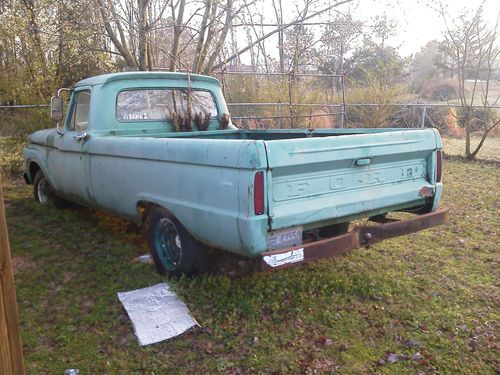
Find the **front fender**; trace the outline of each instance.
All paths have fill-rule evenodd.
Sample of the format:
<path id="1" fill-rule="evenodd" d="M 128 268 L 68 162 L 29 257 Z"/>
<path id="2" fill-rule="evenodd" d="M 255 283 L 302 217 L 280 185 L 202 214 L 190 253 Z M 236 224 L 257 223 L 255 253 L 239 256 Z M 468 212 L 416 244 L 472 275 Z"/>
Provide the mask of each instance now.
<path id="1" fill-rule="evenodd" d="M 31 184 L 34 182 L 36 172 L 33 171 L 40 169 L 45 176 L 53 187 L 55 186 L 53 176 L 49 173 L 49 169 L 47 163 L 44 151 L 45 147 L 35 144 L 29 143 L 25 148 L 23 152 L 24 160 L 24 165 L 25 173 L 27 177 Z M 37 169 L 33 168 L 33 163 L 39 167 Z"/>

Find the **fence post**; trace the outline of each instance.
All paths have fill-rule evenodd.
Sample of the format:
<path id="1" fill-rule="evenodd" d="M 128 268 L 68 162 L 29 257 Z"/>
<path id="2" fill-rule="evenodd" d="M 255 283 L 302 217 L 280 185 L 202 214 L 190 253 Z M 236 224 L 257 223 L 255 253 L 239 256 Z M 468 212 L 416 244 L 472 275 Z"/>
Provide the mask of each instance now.
<path id="1" fill-rule="evenodd" d="M 20 375 L 24 374 L 23 354 L 19 330 L 19 323 L 11 257 L 8 236 L 6 220 L 3 200 L 2 181 L 0 177 L 0 373 L 7 375 Z"/>
<path id="2" fill-rule="evenodd" d="M 278 121 L 278 129 L 281 129 L 282 124 L 281 111 L 281 101 L 278 101 L 277 109 Z"/>
<path id="3" fill-rule="evenodd" d="M 345 109 L 346 107 L 344 103 L 341 105 L 340 122 L 340 128 L 344 128 L 345 114 Z"/>
<path id="4" fill-rule="evenodd" d="M 427 107 L 425 104 L 422 109 L 421 120 L 420 128 L 425 128 L 425 122 Z"/>
<path id="5" fill-rule="evenodd" d="M 345 124 L 346 113 L 345 96 L 345 76 L 343 73 L 340 80 L 341 82 L 342 98 L 341 111 L 340 128 L 344 128 Z"/>

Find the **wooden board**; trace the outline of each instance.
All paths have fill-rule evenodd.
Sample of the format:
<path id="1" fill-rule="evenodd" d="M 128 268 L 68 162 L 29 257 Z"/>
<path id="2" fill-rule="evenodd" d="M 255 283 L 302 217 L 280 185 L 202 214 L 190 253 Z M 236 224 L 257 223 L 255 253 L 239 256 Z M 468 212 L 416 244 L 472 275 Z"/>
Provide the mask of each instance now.
<path id="1" fill-rule="evenodd" d="M 11 375 L 20 375 L 24 374 L 23 354 L 19 329 L 19 322 L 12 265 L 5 212 L 3 196 L 2 182 L 0 178 L 0 374 Z"/>

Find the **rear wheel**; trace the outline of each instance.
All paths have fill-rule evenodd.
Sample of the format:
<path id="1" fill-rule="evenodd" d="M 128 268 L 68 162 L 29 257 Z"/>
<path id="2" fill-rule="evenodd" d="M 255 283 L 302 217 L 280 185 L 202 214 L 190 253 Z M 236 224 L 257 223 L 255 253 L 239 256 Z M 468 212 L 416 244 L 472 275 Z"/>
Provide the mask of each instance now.
<path id="1" fill-rule="evenodd" d="M 206 269 L 208 260 L 208 248 L 191 236 L 178 220 L 171 216 L 166 210 L 159 208 L 154 208 L 148 216 L 150 251 L 158 273 L 163 274 L 168 274 L 173 276 L 188 275 L 193 275 L 201 273 Z"/>

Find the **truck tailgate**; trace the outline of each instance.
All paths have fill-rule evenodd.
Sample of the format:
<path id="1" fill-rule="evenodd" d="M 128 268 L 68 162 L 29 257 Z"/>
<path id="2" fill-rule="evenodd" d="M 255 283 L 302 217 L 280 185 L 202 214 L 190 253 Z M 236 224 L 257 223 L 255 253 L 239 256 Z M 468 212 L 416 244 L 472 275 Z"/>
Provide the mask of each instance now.
<path id="1" fill-rule="evenodd" d="M 328 223 L 341 222 L 343 217 L 347 220 L 364 213 L 369 215 L 401 208 L 411 207 L 425 202 L 419 194 L 422 187 L 432 187 L 430 176 L 432 168 L 432 156 L 437 144 L 434 130 L 422 130 L 391 131 L 376 133 L 269 141 L 265 142 L 269 169 L 267 174 L 268 188 L 268 209 L 271 230 L 300 225 L 320 226 Z"/>

